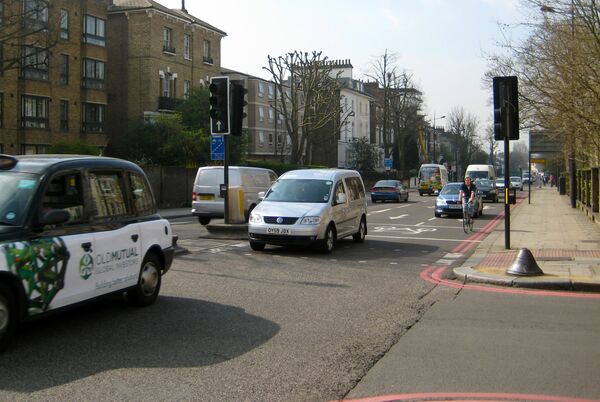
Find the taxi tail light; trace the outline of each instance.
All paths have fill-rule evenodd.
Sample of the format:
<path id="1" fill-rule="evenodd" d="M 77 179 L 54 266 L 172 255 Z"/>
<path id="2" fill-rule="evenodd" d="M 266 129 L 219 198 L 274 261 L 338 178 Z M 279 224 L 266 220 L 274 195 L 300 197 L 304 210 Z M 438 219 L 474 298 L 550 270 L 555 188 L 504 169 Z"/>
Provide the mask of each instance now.
<path id="1" fill-rule="evenodd" d="M 192 192 L 192 201 L 197 201 L 197 194 L 194 192 Z"/>

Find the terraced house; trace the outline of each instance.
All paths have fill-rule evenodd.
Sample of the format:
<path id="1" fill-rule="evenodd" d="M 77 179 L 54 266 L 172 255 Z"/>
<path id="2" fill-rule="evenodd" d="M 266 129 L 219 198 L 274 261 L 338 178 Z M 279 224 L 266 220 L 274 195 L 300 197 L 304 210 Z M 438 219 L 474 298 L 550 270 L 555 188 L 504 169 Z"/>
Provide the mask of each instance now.
<path id="1" fill-rule="evenodd" d="M 70 142 L 80 141 L 103 148 L 106 144 L 106 112 L 107 98 L 105 73 L 107 61 L 106 21 L 108 0 L 52 0 L 5 0 L 0 2 L 0 87 L 0 152 L 12 154 L 44 153 L 50 145 L 61 141 Z"/>

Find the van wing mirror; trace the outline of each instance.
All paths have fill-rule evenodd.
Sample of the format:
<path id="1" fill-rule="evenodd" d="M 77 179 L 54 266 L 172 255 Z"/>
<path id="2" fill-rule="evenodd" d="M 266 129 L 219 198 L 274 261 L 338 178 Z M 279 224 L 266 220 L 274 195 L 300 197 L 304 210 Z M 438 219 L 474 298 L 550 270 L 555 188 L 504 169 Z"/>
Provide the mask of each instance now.
<path id="1" fill-rule="evenodd" d="M 261 201 L 264 200 L 265 194 L 267 194 L 263 191 L 259 192 L 258 191 L 257 197 L 258 195 L 258 199 Z"/>
<path id="2" fill-rule="evenodd" d="M 344 193 L 338 193 L 336 197 L 336 204 L 345 204 L 347 200 L 346 194 Z"/>

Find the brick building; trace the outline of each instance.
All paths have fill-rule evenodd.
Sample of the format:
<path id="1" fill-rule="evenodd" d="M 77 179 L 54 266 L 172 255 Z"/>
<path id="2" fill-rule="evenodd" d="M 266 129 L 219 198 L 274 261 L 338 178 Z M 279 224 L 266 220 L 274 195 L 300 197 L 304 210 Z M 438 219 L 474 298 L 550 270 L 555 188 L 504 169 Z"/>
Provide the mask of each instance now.
<path id="1" fill-rule="evenodd" d="M 106 144 L 105 114 L 107 102 L 105 68 L 107 63 L 106 14 L 108 0 L 55 0 L 48 2 L 37 0 L 9 0 L 2 2 L 0 26 L 0 59 L 3 67 L 0 71 L 0 152 L 11 154 L 44 153 L 53 143 L 80 141 L 103 148 Z"/>
<path id="2" fill-rule="evenodd" d="M 108 12 L 108 41 L 116 45 L 108 47 L 110 64 L 107 74 L 109 100 L 108 111 L 110 118 L 108 123 L 111 136 L 111 152 L 119 156 L 125 150 L 122 140 L 131 124 L 142 119 L 151 120 L 161 113 L 171 113 L 186 96 L 192 88 L 207 85 L 210 77 L 220 75 L 221 55 L 221 40 L 226 33 L 187 13 L 184 1 L 181 9 L 170 9 L 152 0 L 112 0 Z"/>

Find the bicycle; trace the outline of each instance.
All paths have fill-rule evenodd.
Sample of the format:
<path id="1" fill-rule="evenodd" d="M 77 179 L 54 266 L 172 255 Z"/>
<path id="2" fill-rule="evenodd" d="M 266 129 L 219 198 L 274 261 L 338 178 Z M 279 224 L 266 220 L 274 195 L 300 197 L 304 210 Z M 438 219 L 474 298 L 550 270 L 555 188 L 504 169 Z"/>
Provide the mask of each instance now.
<path id="1" fill-rule="evenodd" d="M 468 233 L 473 231 L 473 212 L 472 214 L 473 207 L 473 203 L 471 202 L 463 202 L 463 217 L 462 221 L 463 225 L 463 229 L 465 233 Z"/>

